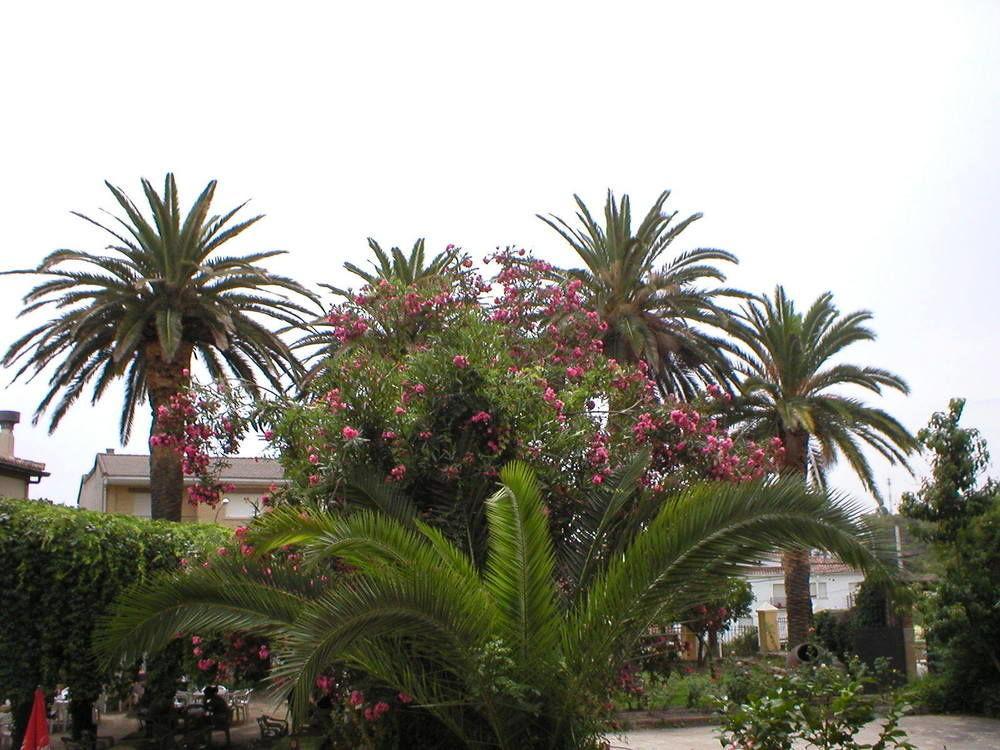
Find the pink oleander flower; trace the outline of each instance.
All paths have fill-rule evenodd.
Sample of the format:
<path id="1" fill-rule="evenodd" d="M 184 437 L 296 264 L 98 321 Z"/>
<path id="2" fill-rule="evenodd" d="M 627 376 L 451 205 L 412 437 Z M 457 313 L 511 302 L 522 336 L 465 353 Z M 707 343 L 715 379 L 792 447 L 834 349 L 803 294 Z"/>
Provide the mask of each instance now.
<path id="1" fill-rule="evenodd" d="M 469 363 L 468 358 L 462 355 L 457 355 L 452 359 L 453 363 L 457 368 L 462 369 L 468 367 Z"/>
<path id="2" fill-rule="evenodd" d="M 308 455 L 308 462 L 314 465 L 319 463 L 319 457 L 316 453 L 312 453 Z"/>
<path id="3" fill-rule="evenodd" d="M 479 411 L 471 417 L 469 421 L 473 423 L 482 424 L 488 424 L 491 420 L 491 416 L 488 412 L 484 411 Z"/>
<path id="4" fill-rule="evenodd" d="M 405 465 L 399 464 L 393 468 L 390 472 L 390 479 L 394 481 L 401 481 L 405 476 L 407 471 Z"/>
<path id="5" fill-rule="evenodd" d="M 344 439 L 348 441 L 356 439 L 360 434 L 358 430 L 350 426 L 345 426 L 341 432 Z"/>
<path id="6" fill-rule="evenodd" d="M 389 430 L 387 430 L 382 433 L 382 439 L 386 441 L 390 441 L 394 440 L 397 436 L 396 432 Z"/>
<path id="7" fill-rule="evenodd" d="M 264 431 L 263 435 L 266 440 L 270 441 L 274 439 L 275 435 L 273 430 L 268 429 Z"/>
<path id="8" fill-rule="evenodd" d="M 308 482 L 310 486 L 317 486 L 320 482 L 320 478 L 317 474 L 312 474 L 308 476 Z"/>
<path id="9" fill-rule="evenodd" d="M 260 660 L 264 661 L 268 659 L 270 655 L 269 648 L 265 645 L 261 645 L 259 649 L 257 654 Z"/>
<path id="10" fill-rule="evenodd" d="M 413 697 L 407 693 L 403 692 L 400 692 L 397 697 L 400 702 L 404 704 L 409 704 L 413 702 Z"/>
<path id="11" fill-rule="evenodd" d="M 211 669 L 215 665 L 215 661 L 212 659 L 202 659 L 197 662 L 197 668 L 201 671 L 207 671 Z"/>
<path id="12" fill-rule="evenodd" d="M 364 702 L 364 696 L 363 692 L 357 690 L 353 690 L 350 694 L 348 700 L 349 705 L 356 708 L 360 707 Z"/>

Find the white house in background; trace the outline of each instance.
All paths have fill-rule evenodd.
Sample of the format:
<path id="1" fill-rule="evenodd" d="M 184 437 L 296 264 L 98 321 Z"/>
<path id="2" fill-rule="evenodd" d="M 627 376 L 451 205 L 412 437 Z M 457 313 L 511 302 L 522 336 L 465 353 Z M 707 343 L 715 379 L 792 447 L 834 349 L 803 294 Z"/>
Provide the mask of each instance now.
<path id="1" fill-rule="evenodd" d="M 82 477 L 77 500 L 79 507 L 95 511 L 124 514 L 150 518 L 149 456 L 140 454 L 118 454 L 110 449 L 97 455 L 93 468 Z M 220 481 L 234 485 L 234 489 L 224 495 L 222 502 L 215 508 L 202 505 L 195 508 L 185 500 L 182 512 L 182 521 L 199 522 L 213 522 L 235 527 L 247 522 L 261 509 L 261 497 L 271 491 L 273 487 L 286 484 L 280 464 L 272 459 L 236 457 L 227 459 L 228 465 L 221 470 Z M 186 479 L 189 485 L 194 480 Z"/>
<path id="2" fill-rule="evenodd" d="M 814 611 L 850 609 L 854 596 L 864 579 L 864 574 L 828 555 L 814 554 L 810 557 L 810 587 Z M 783 570 L 781 566 L 780 556 L 776 555 L 761 561 L 759 565 L 751 569 L 744 575 L 754 592 L 754 612 L 765 603 L 784 609 L 786 601 Z"/>

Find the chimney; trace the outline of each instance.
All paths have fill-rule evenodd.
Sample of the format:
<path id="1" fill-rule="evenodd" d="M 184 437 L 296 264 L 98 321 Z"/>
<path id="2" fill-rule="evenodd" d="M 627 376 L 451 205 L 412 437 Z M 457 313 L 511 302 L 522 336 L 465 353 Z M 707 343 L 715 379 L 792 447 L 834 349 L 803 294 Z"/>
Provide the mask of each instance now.
<path id="1" fill-rule="evenodd" d="M 0 411 L 0 458 L 14 458 L 14 438 L 13 429 L 15 424 L 19 423 L 20 419 L 20 413 L 15 411 Z"/>
<path id="2" fill-rule="evenodd" d="M 115 453 L 115 449 L 113 448 L 107 448 L 105 452 L 108 455 L 114 455 Z"/>

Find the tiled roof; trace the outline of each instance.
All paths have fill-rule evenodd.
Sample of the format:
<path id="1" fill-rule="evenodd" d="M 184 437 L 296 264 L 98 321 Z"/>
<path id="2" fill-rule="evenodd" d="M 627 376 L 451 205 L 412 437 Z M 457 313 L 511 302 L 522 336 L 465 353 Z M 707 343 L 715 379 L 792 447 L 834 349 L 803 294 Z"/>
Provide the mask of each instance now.
<path id="1" fill-rule="evenodd" d="M 821 574 L 855 573 L 856 571 L 848 565 L 834 558 L 819 556 L 810 556 L 810 569 L 812 573 Z M 783 571 L 779 557 L 763 560 L 760 565 L 750 567 L 745 569 L 745 574 L 749 576 L 771 576 L 780 575 Z"/>
<path id="2" fill-rule="evenodd" d="M 228 466 L 222 468 L 220 479 L 224 481 L 229 480 L 254 480 L 269 481 L 283 479 L 283 469 L 276 460 L 259 457 L 234 457 L 227 459 Z M 149 456 L 142 454 L 116 454 L 100 453 L 98 457 L 98 463 L 103 475 L 110 477 L 137 478 L 149 478 Z"/>
<path id="3" fill-rule="evenodd" d="M 12 457 L 0 457 L 0 472 L 15 473 L 20 475 L 37 476 L 49 476 L 49 473 L 45 471 L 45 464 L 38 462 Z"/>

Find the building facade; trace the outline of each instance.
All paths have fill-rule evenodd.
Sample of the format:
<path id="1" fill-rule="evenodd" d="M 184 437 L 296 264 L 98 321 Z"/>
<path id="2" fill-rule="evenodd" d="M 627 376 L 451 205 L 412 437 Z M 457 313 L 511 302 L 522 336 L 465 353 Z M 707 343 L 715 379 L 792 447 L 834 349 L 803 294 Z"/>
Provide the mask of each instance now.
<path id="1" fill-rule="evenodd" d="M 50 474 L 44 470 L 46 464 L 16 457 L 14 450 L 14 426 L 20 422 L 20 412 L 12 411 L 0 411 L 0 496 L 19 499 L 28 498 L 30 486 L 36 484 Z"/>
<path id="2" fill-rule="evenodd" d="M 77 503 L 79 507 L 100 512 L 116 513 L 150 518 L 149 456 L 141 454 L 117 454 L 112 449 L 96 455 L 94 466 L 81 480 Z M 222 502 L 214 508 L 205 505 L 193 506 L 185 501 L 182 513 L 182 522 L 212 522 L 234 527 L 245 524 L 261 511 L 262 497 L 285 483 L 281 466 L 273 459 L 237 457 L 227 459 L 227 464 L 221 468 L 220 481 L 233 485 L 234 489 L 224 495 Z"/>
<path id="3" fill-rule="evenodd" d="M 864 574 L 832 557 L 813 554 L 810 559 L 810 587 L 814 611 L 833 610 L 847 610 L 852 606 L 854 596 L 864 579 Z M 754 597 L 754 612 L 763 604 L 770 604 L 780 609 L 784 609 L 786 602 L 784 586 L 784 574 L 779 556 L 764 560 L 746 573 L 746 579 L 753 589 Z"/>

